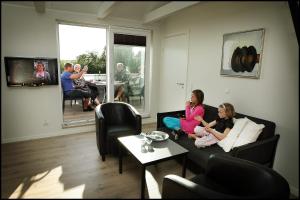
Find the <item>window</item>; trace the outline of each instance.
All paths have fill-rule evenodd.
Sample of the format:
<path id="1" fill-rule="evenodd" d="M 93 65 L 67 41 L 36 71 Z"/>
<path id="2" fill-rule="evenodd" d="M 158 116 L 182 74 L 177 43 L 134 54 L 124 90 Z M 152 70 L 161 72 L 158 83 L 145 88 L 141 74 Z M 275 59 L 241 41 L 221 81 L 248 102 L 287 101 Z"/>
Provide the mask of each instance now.
<path id="1" fill-rule="evenodd" d="M 59 24 L 58 27 L 59 31 L 60 69 L 63 74 L 65 63 L 70 63 L 73 65 L 80 64 L 81 70 L 86 64 L 88 67 L 88 72 L 81 77 L 86 81 L 93 83 L 96 87 L 94 89 L 98 94 L 98 98 L 100 102 L 104 102 L 106 94 L 106 33 L 107 29 L 103 28 L 77 25 Z M 64 100 L 67 95 L 62 92 L 63 97 L 62 102 L 64 105 L 63 113 L 64 125 L 69 125 L 81 123 L 94 123 L 94 113 L 92 110 L 88 112 L 83 112 L 82 100 L 78 99 L 70 100 Z M 92 98 L 89 103 L 93 104 Z M 74 82 L 75 86 L 77 83 L 75 80 Z"/>
<path id="2" fill-rule="evenodd" d="M 110 101 L 121 101 L 129 103 L 137 109 L 144 117 L 149 115 L 149 83 L 150 61 L 149 63 L 150 51 L 149 45 L 150 37 L 150 32 L 145 30 L 121 28 L 112 28 L 110 31 L 110 42 L 111 48 L 109 48 L 111 57 L 110 55 L 109 63 L 114 68 L 110 68 L 110 73 L 111 87 L 111 97 Z"/>

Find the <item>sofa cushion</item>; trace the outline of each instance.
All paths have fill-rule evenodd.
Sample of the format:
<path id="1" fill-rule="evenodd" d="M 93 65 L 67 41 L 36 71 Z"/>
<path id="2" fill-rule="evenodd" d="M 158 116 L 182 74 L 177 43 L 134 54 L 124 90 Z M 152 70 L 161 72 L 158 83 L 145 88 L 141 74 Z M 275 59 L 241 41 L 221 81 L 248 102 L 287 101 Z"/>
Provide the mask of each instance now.
<path id="1" fill-rule="evenodd" d="M 273 122 L 266 120 L 239 113 L 236 113 L 235 119 L 236 118 L 242 118 L 246 117 L 254 122 L 258 124 L 264 124 L 265 126 L 265 127 L 257 139 L 258 140 L 263 140 L 269 138 L 270 138 L 275 135 L 275 130 L 276 124 Z M 217 118 L 218 113 L 218 109 L 219 108 L 208 105 L 205 104 L 204 107 L 205 111 L 204 120 L 208 122 L 210 122 Z"/>
<path id="2" fill-rule="evenodd" d="M 182 145 L 182 140 L 180 140 L 179 144 L 180 144 L 185 147 L 185 148 L 189 150 L 188 157 L 190 159 L 196 164 L 205 170 L 206 168 L 209 157 L 213 154 L 227 154 L 227 153 L 223 151 L 223 149 L 216 144 L 203 148 L 197 148 L 192 141 L 192 145 L 188 146 L 186 146 Z"/>
<path id="3" fill-rule="evenodd" d="M 266 125 L 260 124 L 256 124 L 256 123 L 252 121 L 247 118 L 247 123 L 246 125 L 239 135 L 237 139 L 233 145 L 232 148 L 237 147 L 254 142 L 255 142 L 265 126 Z"/>
<path id="4" fill-rule="evenodd" d="M 218 108 L 207 105 L 204 105 L 205 113 L 203 118 L 206 122 L 210 122 L 216 119 L 218 115 Z"/>
<path id="5" fill-rule="evenodd" d="M 248 122 L 248 119 L 246 118 L 240 118 L 242 119 L 237 119 L 233 127 L 229 132 L 226 137 L 217 143 L 225 152 L 229 152 L 232 148 L 240 134 L 241 133 Z"/>
<path id="6" fill-rule="evenodd" d="M 110 137 L 119 137 L 127 134 L 128 133 L 132 133 L 132 134 L 136 131 L 134 127 L 127 125 L 115 125 L 113 126 L 108 126 L 107 129 L 107 136 Z"/>
<path id="7" fill-rule="evenodd" d="M 192 160 L 196 165 L 202 168 L 203 171 L 206 167 L 208 159 L 211 154 L 218 154 L 216 153 L 229 154 L 225 152 L 224 151 L 224 150 L 216 144 L 203 148 L 197 148 L 194 143 L 195 141 L 194 139 L 190 139 L 187 135 L 181 135 L 178 140 L 175 140 L 175 138 L 170 129 L 166 128 L 161 128 L 158 130 L 163 131 L 169 134 L 169 138 L 175 142 L 188 150 L 189 150 L 188 157 L 188 159 Z"/>
<path id="8" fill-rule="evenodd" d="M 113 154 L 114 155 L 118 155 L 118 143 L 117 138 L 119 137 L 131 135 L 134 135 L 136 132 L 135 128 L 131 126 L 125 125 L 113 125 L 115 126 L 111 126 L 107 127 L 107 148 L 107 153 Z"/>

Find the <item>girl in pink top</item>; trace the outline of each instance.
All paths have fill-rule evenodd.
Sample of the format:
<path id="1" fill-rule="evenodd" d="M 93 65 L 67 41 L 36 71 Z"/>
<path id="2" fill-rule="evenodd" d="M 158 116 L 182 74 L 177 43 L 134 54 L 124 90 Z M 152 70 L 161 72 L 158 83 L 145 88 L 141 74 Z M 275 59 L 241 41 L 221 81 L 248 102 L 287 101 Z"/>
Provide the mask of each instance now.
<path id="1" fill-rule="evenodd" d="M 195 120 L 195 116 L 199 116 L 203 117 L 204 115 L 204 106 L 203 108 L 204 93 L 200 90 L 195 90 L 193 91 L 192 92 L 191 101 L 187 101 L 186 103 L 185 112 L 185 118 L 180 118 L 180 119 L 173 117 L 165 117 L 163 118 L 163 122 L 166 126 L 167 127 L 173 130 L 177 131 L 181 130 L 188 134 L 194 133 L 194 129 L 198 124 L 199 126 L 199 121 Z"/>

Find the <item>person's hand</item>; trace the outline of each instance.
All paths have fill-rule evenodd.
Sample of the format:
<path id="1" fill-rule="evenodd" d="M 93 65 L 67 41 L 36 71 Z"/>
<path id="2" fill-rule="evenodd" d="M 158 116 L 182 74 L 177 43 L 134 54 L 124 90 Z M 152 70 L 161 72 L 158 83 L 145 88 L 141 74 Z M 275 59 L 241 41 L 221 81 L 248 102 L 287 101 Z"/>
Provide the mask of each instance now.
<path id="1" fill-rule="evenodd" d="M 208 126 L 205 126 L 205 130 L 210 133 L 214 130 Z"/>
<path id="2" fill-rule="evenodd" d="M 186 105 L 185 103 L 186 106 L 190 106 L 190 101 L 186 101 Z"/>
<path id="3" fill-rule="evenodd" d="M 83 72 L 80 78 L 80 79 L 84 79 L 84 74 L 86 74 L 86 72 Z"/>
<path id="4" fill-rule="evenodd" d="M 202 122 L 203 118 L 200 116 L 195 116 L 194 119 L 200 122 Z"/>
<path id="5" fill-rule="evenodd" d="M 89 66 L 85 65 L 82 70 L 83 72 L 87 72 L 88 71 L 88 67 Z"/>

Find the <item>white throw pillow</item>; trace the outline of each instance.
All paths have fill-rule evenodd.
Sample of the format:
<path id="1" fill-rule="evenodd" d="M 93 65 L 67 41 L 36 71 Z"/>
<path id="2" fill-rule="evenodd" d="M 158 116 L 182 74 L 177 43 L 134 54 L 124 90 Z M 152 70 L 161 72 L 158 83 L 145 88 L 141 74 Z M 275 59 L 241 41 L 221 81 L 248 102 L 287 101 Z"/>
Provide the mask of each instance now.
<path id="1" fill-rule="evenodd" d="M 229 152 L 237 139 L 239 135 L 242 131 L 243 129 L 246 125 L 248 121 L 247 118 L 239 118 L 241 119 L 236 119 L 233 127 L 230 131 L 225 138 L 218 142 L 218 145 L 223 148 L 223 149 L 225 152 Z"/>
<path id="2" fill-rule="evenodd" d="M 235 124 L 235 123 L 237 119 L 238 118 L 234 118 L 233 116 L 233 124 Z"/>
<path id="3" fill-rule="evenodd" d="M 240 134 L 236 141 L 232 147 L 232 148 L 237 147 L 250 143 L 255 142 L 265 126 L 266 125 L 261 124 L 257 124 L 249 119 L 247 118 L 246 118 L 248 122 Z"/>

